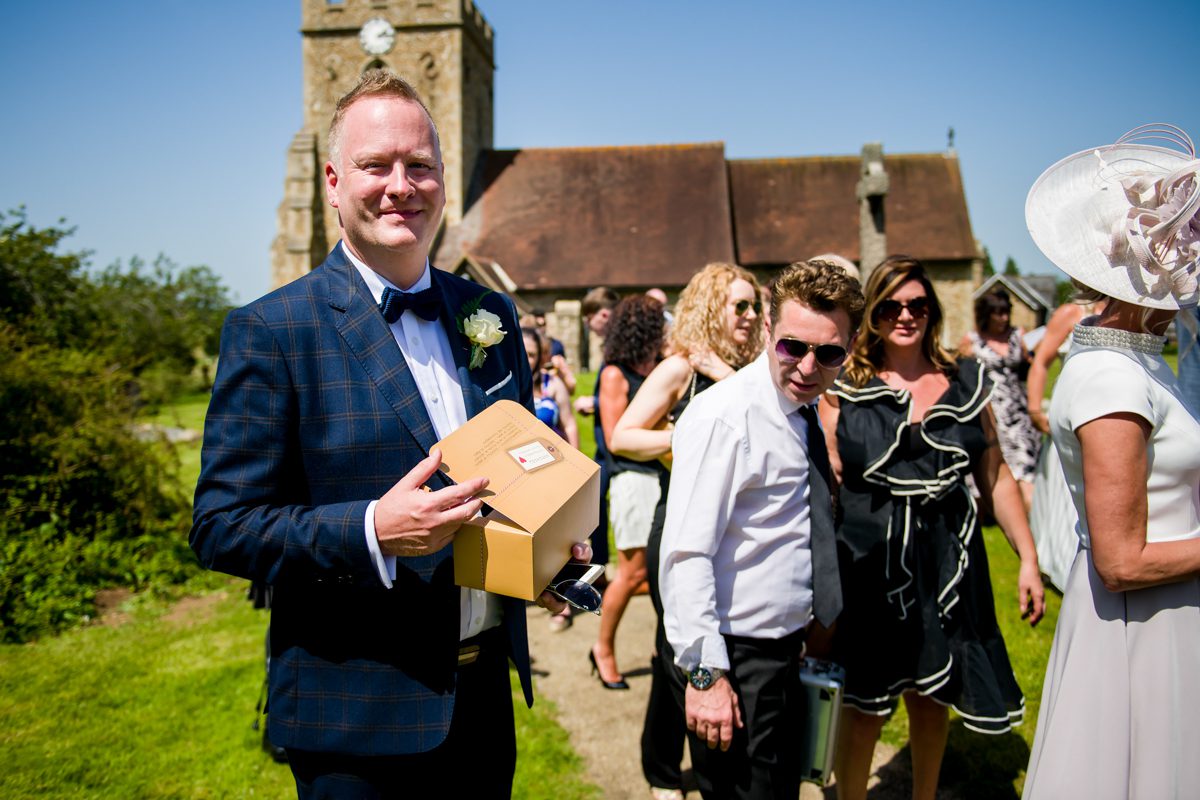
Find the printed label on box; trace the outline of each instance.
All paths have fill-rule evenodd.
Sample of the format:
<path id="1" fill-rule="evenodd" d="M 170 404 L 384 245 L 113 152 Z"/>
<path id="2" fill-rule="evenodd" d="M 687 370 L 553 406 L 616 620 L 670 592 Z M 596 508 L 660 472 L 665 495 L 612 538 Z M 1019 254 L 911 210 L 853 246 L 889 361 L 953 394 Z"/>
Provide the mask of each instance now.
<path id="1" fill-rule="evenodd" d="M 560 459 L 561 455 L 553 445 L 541 440 L 536 440 L 507 451 L 509 455 L 527 472 L 546 466 Z"/>

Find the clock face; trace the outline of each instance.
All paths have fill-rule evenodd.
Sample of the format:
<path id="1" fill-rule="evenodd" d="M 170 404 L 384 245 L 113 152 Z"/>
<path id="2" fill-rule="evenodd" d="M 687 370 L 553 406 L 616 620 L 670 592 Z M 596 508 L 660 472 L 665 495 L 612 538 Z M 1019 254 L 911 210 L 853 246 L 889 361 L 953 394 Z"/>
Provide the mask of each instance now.
<path id="1" fill-rule="evenodd" d="M 395 30 L 387 20 L 381 17 L 376 17 L 367 21 L 362 27 L 359 34 L 360 44 L 367 53 L 373 55 L 381 55 L 390 51 L 395 41 Z"/>

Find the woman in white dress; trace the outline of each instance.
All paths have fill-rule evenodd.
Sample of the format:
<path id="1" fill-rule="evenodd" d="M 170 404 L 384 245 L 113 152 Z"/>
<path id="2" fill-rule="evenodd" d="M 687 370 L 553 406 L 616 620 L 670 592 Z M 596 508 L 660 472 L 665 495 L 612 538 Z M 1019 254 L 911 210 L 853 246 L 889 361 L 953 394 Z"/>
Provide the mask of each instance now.
<path id="1" fill-rule="evenodd" d="M 1075 328 L 1073 345 L 1056 387 L 1049 425 L 1079 518 L 1080 549 L 1071 567 L 1046 677 L 1023 798 L 1193 798 L 1200 787 L 1200 508 L 1200 421 L 1183 401 L 1174 376 L 1161 355 L 1164 332 L 1177 310 L 1197 305 L 1197 262 L 1200 257 L 1200 167 L 1189 139 L 1179 130 L 1143 127 L 1109 146 L 1087 150 L 1060 161 L 1039 178 L 1027 199 L 1026 216 L 1034 240 L 1051 261 L 1073 278 L 1088 299 L 1110 298 L 1101 316 Z M 1146 138 L 1171 141 L 1187 151 L 1146 144 Z"/>

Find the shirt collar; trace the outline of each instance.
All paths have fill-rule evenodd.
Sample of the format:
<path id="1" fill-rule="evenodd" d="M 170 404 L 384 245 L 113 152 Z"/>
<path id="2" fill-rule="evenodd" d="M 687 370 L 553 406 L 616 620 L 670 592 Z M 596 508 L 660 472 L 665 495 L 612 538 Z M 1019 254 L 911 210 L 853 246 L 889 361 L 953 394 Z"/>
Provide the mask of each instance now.
<path id="1" fill-rule="evenodd" d="M 339 243 L 343 253 L 357 270 L 365 282 L 374 300 L 377 304 L 381 302 L 384 288 L 389 287 L 399 291 L 414 293 L 431 287 L 432 282 L 429 262 L 427 258 L 422 276 L 410 287 L 406 289 L 402 289 L 374 270 L 354 255 L 343 241 Z"/>
<path id="2" fill-rule="evenodd" d="M 765 350 L 758 357 L 747 369 L 755 369 L 759 371 L 771 388 L 775 399 L 781 412 L 785 416 L 793 414 L 805 405 L 816 406 L 819 401 L 819 397 L 809 403 L 799 403 L 788 398 L 776 383 L 772 372 L 768 354 Z"/>

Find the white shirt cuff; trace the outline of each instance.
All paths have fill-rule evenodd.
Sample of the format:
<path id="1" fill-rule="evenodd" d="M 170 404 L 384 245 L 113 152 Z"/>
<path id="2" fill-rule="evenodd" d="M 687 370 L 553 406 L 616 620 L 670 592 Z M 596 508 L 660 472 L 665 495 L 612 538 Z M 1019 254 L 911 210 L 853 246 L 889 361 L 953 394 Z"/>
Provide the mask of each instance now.
<path id="1" fill-rule="evenodd" d="M 379 578 L 386 588 L 392 588 L 395 576 L 396 562 L 396 557 L 384 555 L 380 548 L 374 524 L 374 510 L 378 501 L 371 501 L 367 507 L 364 520 L 364 526 L 367 546 L 369 550 Z"/>
<path id="2" fill-rule="evenodd" d="M 707 667 L 729 671 L 730 665 L 725 640 L 721 634 L 703 636 L 677 655 L 676 664 L 682 669 L 689 672 L 696 667 L 702 664 Z"/>

